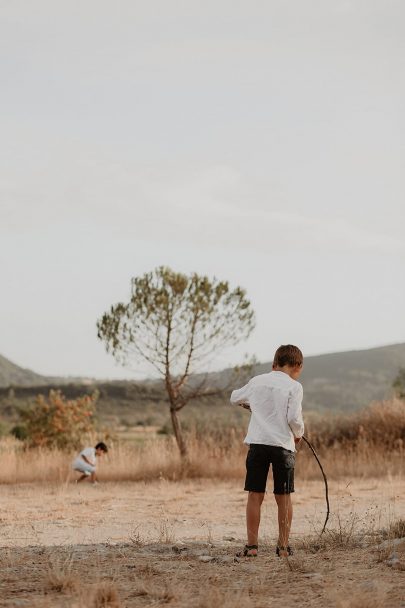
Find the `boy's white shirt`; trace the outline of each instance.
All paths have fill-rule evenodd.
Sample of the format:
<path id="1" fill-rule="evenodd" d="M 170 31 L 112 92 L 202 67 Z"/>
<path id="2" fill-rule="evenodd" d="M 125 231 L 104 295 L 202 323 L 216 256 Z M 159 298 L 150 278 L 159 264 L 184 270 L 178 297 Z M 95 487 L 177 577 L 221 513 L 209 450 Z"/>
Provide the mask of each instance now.
<path id="1" fill-rule="evenodd" d="M 302 416 L 302 405 L 303 392 L 302 385 L 287 374 L 279 370 L 253 377 L 245 386 L 232 392 L 230 400 L 233 405 L 249 404 L 251 411 L 251 417 L 247 433 L 244 442 L 248 444 L 262 444 L 282 447 L 291 451 L 295 451 L 294 437 L 299 438 L 304 434 L 304 424 Z"/>
<path id="2" fill-rule="evenodd" d="M 81 451 L 79 456 L 85 456 L 90 463 L 94 466 L 96 466 L 96 451 L 94 447 L 90 447 L 86 448 Z"/>

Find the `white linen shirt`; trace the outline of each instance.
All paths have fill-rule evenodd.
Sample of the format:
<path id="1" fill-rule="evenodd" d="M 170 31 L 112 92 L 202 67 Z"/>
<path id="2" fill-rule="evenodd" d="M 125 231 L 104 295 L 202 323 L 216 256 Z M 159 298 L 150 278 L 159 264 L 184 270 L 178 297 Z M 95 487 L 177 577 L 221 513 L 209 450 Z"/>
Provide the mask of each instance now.
<path id="1" fill-rule="evenodd" d="M 83 449 L 80 453 L 75 459 L 72 464 L 73 468 L 79 470 L 88 470 L 92 472 L 96 470 L 96 451 L 94 447 L 88 447 Z M 91 464 L 89 464 L 82 458 L 83 454 Z"/>
<path id="2" fill-rule="evenodd" d="M 272 372 L 255 376 L 243 387 L 232 392 L 230 400 L 232 405 L 248 404 L 251 409 L 251 417 L 244 443 L 249 444 L 262 444 L 282 447 L 291 451 L 295 451 L 294 437 L 299 438 L 304 434 L 304 424 L 302 416 L 302 408 L 301 404 L 303 395 L 302 385 L 287 374 L 280 371 L 272 371 Z"/>

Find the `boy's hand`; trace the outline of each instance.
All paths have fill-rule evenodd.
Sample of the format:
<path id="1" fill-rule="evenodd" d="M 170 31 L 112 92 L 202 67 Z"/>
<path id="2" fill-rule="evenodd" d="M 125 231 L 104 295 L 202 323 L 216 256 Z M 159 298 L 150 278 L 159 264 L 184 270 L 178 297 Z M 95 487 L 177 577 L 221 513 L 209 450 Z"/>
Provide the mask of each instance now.
<path id="1" fill-rule="evenodd" d="M 295 437 L 294 436 L 294 440 L 295 444 L 299 444 L 300 443 L 302 438 L 300 436 L 299 438 Z"/>

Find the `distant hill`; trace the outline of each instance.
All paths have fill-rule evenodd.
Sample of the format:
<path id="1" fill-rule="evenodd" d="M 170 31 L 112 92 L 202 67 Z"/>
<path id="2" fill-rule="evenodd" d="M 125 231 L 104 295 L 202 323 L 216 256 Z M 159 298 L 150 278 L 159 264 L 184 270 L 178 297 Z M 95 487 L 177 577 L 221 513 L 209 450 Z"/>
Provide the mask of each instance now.
<path id="1" fill-rule="evenodd" d="M 405 343 L 364 350 L 351 351 L 306 357 L 303 372 L 300 380 L 304 387 L 304 406 L 306 410 L 352 411 L 368 405 L 371 401 L 383 399 L 392 393 L 392 383 L 400 368 L 405 368 Z M 49 378 L 19 367 L 0 355 L 0 394 L 6 395 L 5 386 L 23 387 L 16 393 L 27 396 L 39 392 L 47 392 L 49 388 L 61 386 L 66 395 L 74 395 L 93 391 L 96 387 L 108 402 L 108 408 L 114 407 L 113 403 L 121 400 L 128 404 L 128 408 L 139 401 L 140 406 L 145 399 L 156 403 L 166 399 L 163 388 L 159 382 L 91 382 L 78 378 Z M 208 383 L 212 386 L 223 387 L 227 385 L 232 372 L 228 369 L 208 375 Z M 255 365 L 251 375 L 271 371 L 271 362 Z M 227 401 L 228 388 L 222 401 Z"/>
<path id="2" fill-rule="evenodd" d="M 30 370 L 20 367 L 4 357 L 5 356 L 0 355 L 0 387 L 17 386 L 32 386 L 46 384 L 49 379 Z"/>
<path id="3" fill-rule="evenodd" d="M 15 387 L 31 387 L 42 386 L 50 384 L 56 385 L 57 384 L 64 385 L 71 382 L 86 383 L 92 381 L 86 378 L 70 377 L 65 377 L 43 376 L 29 369 L 23 368 L 17 365 L 0 354 L 0 388 Z"/>
<path id="4" fill-rule="evenodd" d="M 300 380 L 304 388 L 304 403 L 305 409 L 316 410 L 329 410 L 352 411 L 368 405 L 371 401 L 378 400 L 388 397 L 392 394 L 392 384 L 400 368 L 405 368 L 405 343 L 363 350 L 349 351 L 305 357 L 303 370 Z M 228 385 L 232 372 L 231 368 L 222 371 L 209 374 L 209 381 L 212 385 L 220 387 Z M 265 363 L 260 363 L 255 365 L 250 375 L 256 375 L 271 371 L 272 361 Z"/>
<path id="5" fill-rule="evenodd" d="M 392 393 L 392 384 L 400 368 L 405 368 L 405 343 L 397 344 L 365 350 L 350 351 L 306 357 L 304 363 L 304 368 L 300 379 L 304 388 L 304 404 L 306 408 L 322 410 L 328 409 L 353 410 L 368 405 L 371 401 L 383 399 Z M 256 366 L 255 373 L 262 373 L 271 369 L 271 363 Z"/>

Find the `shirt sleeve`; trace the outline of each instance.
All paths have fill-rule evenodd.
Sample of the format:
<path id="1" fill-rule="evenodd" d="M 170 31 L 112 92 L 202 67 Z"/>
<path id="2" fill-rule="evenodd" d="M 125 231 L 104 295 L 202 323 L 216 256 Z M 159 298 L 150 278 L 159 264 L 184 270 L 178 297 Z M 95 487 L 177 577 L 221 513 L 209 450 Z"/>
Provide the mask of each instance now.
<path id="1" fill-rule="evenodd" d="M 239 389 L 234 390 L 231 394 L 230 401 L 231 405 L 238 405 L 245 404 L 250 405 L 249 398 L 251 385 L 250 387 L 250 382 Z"/>
<path id="2" fill-rule="evenodd" d="M 287 421 L 295 438 L 301 438 L 304 433 L 304 424 L 302 414 L 302 406 L 303 390 L 301 384 L 297 383 L 297 386 L 292 393 L 289 399 L 287 409 Z"/>

